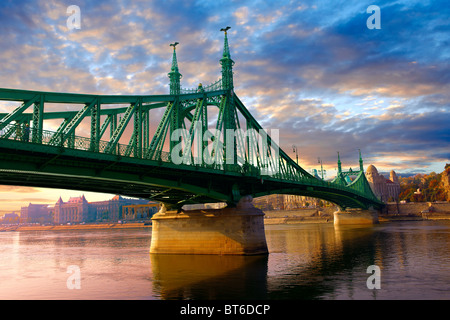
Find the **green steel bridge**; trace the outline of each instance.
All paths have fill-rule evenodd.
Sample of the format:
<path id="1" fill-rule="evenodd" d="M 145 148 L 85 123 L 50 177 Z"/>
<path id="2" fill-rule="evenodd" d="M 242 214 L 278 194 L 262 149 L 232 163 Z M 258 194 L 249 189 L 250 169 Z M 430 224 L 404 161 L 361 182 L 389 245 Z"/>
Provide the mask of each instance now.
<path id="1" fill-rule="evenodd" d="M 225 202 L 232 207 L 245 195 L 256 197 L 271 194 L 289 194 L 315 197 L 332 202 L 343 208 L 379 209 L 384 205 L 373 193 L 365 177 L 361 155 L 359 171 L 343 172 L 339 161 L 337 178 L 330 183 L 310 174 L 289 157 L 278 145 L 276 131 L 269 135 L 249 112 L 234 91 L 233 76 L 233 61 L 230 55 L 226 27 L 223 54 L 221 60 L 222 78 L 213 84 L 192 89 L 182 89 L 176 53 L 176 43 L 172 44 L 173 49 L 172 66 L 168 76 L 170 80 L 170 95 L 104 95 L 46 92 L 0 88 L 0 103 L 14 106 L 10 113 L 0 113 L 0 184 L 69 189 L 118 194 L 158 201 L 170 208 L 180 208 L 186 204 Z M 155 127 L 149 126 L 152 121 L 159 124 Z M 44 130 L 44 120 L 47 127 L 54 130 Z M 354 175 L 353 181 L 347 178 Z"/>

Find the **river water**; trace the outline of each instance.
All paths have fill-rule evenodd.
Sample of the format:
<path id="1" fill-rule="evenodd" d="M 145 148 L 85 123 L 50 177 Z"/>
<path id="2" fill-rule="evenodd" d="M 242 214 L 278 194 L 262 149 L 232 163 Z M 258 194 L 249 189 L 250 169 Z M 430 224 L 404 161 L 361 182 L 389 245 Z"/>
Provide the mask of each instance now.
<path id="1" fill-rule="evenodd" d="M 418 221 L 385 223 L 371 227 L 337 227 L 327 224 L 266 225 L 266 237 L 270 254 L 262 257 L 167 255 L 152 255 L 148 254 L 152 229 L 132 229 L 0 232 L 0 299 L 146 299 L 155 300 L 178 299 L 296 299 L 339 300 L 450 299 L 450 221 Z M 377 266 L 379 273 L 368 272 L 369 266 Z M 379 284 L 380 289 L 369 288 L 367 282 Z"/>

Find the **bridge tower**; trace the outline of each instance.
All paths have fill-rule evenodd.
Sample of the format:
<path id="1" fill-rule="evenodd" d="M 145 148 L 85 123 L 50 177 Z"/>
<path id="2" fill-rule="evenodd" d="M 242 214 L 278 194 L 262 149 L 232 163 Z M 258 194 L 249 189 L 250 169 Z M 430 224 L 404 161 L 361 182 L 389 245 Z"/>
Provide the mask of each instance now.
<path id="1" fill-rule="evenodd" d="M 338 167 L 338 174 L 339 176 L 342 172 L 342 164 L 340 160 L 340 157 L 339 152 L 337 152 L 338 156 L 338 163 L 337 161 Z"/>
<path id="2" fill-rule="evenodd" d="M 362 157 L 361 154 L 361 150 L 359 150 L 359 157 L 360 171 L 363 172 L 364 172 L 363 163 Z"/>
<path id="3" fill-rule="evenodd" d="M 182 75 L 179 71 L 176 52 L 176 46 L 180 43 L 175 42 L 169 45 L 173 47 L 173 50 L 171 70 L 168 75 L 170 82 L 170 94 L 176 97 L 173 103 L 173 110 L 170 117 L 170 131 L 171 137 L 173 132 L 181 127 L 181 107 L 178 101 L 178 98 L 181 92 L 181 81 Z M 176 142 L 170 139 L 170 150 L 172 150 Z"/>
<path id="4" fill-rule="evenodd" d="M 241 196 L 238 186 L 234 184 L 232 188 L 233 200 L 226 208 L 218 209 L 184 210 L 179 207 L 163 204 L 160 211 L 152 217 L 152 236 L 150 253 L 176 254 L 209 254 L 232 255 L 263 255 L 268 254 L 264 228 L 264 213 L 252 205 L 252 196 Z M 219 113 L 218 128 L 222 128 L 224 146 L 234 146 L 234 151 L 231 156 L 226 151 L 226 164 L 237 164 L 236 140 L 235 136 L 227 137 L 227 129 L 236 130 L 236 114 L 233 87 L 233 68 L 234 62 L 231 58 L 228 42 L 227 32 L 231 27 L 227 27 L 220 30 L 225 32 L 223 54 L 220 62 L 222 69 L 222 88 L 225 92 L 220 99 Z M 176 95 L 174 106 L 178 107 L 177 99 L 182 92 L 180 84 L 181 75 L 178 69 L 175 47 L 178 43 L 173 43 L 174 47 L 171 72 L 169 74 L 171 95 Z M 173 109 L 171 128 L 177 128 L 180 124 L 178 119 L 179 109 Z M 199 84 L 199 91 L 203 89 Z M 227 138 L 234 140 L 227 142 Z"/>
<path id="5" fill-rule="evenodd" d="M 347 208 L 340 208 L 340 206 L 338 211 L 334 212 L 334 225 L 371 225 L 379 223 L 378 216 L 378 211 L 373 208 L 373 207 L 353 209 Z M 336 178 L 333 182 L 346 186 L 353 186 L 366 193 L 371 193 L 370 186 L 365 176 L 362 157 L 361 154 L 361 150 L 359 150 L 359 171 L 351 171 L 343 172 L 339 152 L 338 153 L 338 170 Z M 355 181 L 350 180 L 349 176 L 356 176 Z"/>
<path id="6" fill-rule="evenodd" d="M 220 60 L 221 69 L 222 77 L 222 86 L 224 90 L 227 90 L 227 93 L 224 98 L 224 120 L 223 118 L 224 126 L 224 134 L 223 139 L 225 145 L 233 145 L 234 149 L 232 155 L 228 152 L 226 155 L 226 162 L 229 163 L 236 164 L 237 162 L 236 142 L 234 136 L 232 137 L 233 141 L 226 141 L 231 137 L 227 137 L 226 133 L 228 129 L 235 131 L 236 129 L 235 107 L 234 98 L 233 68 L 235 62 L 231 58 L 230 50 L 229 48 L 227 32 L 230 28 L 230 27 L 220 29 L 224 32 L 224 42 L 222 58 Z"/>

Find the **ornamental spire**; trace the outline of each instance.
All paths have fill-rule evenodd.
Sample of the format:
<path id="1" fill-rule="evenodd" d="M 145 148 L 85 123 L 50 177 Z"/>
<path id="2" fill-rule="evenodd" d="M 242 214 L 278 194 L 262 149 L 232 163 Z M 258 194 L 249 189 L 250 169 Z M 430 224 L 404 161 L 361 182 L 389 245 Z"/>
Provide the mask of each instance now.
<path id="1" fill-rule="evenodd" d="M 176 46 L 180 43 L 176 42 L 169 45 L 174 47 L 173 48 L 173 52 L 172 63 L 171 72 L 167 73 L 170 80 L 170 94 L 173 95 L 180 94 L 181 87 L 180 80 L 182 76 L 179 71 L 178 66 L 176 54 Z"/>
<path id="2" fill-rule="evenodd" d="M 225 28 L 220 29 L 220 31 L 223 31 L 225 35 L 224 40 L 223 58 L 226 58 L 231 59 L 229 48 L 227 36 L 227 32 L 231 27 L 228 26 Z"/>
<path id="3" fill-rule="evenodd" d="M 363 163 L 363 161 L 361 155 L 361 151 L 359 148 L 359 157 L 360 171 L 364 172 Z"/>
<path id="4" fill-rule="evenodd" d="M 341 163 L 340 159 L 339 152 L 337 152 L 338 156 L 338 163 L 337 161 L 338 167 L 338 173 L 339 175 L 342 171 Z"/>
<path id="5" fill-rule="evenodd" d="M 222 84 L 224 89 L 233 89 L 233 73 L 232 68 L 234 64 L 234 62 L 231 58 L 228 42 L 227 33 L 227 31 L 231 28 L 228 26 L 225 28 L 220 29 L 220 31 L 223 31 L 225 35 L 224 38 L 224 43 L 223 56 L 221 60 L 220 59 L 220 63 L 222 67 Z"/>

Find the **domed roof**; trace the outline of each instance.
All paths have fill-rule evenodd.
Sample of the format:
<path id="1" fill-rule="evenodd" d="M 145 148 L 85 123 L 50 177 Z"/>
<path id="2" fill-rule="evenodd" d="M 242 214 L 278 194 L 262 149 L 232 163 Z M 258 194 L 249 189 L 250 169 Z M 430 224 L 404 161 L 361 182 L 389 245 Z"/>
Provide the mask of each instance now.
<path id="1" fill-rule="evenodd" d="M 393 170 L 391 170 L 390 175 L 390 180 L 394 182 L 398 182 L 398 178 L 395 171 Z"/>
<path id="2" fill-rule="evenodd" d="M 374 173 L 378 174 L 378 172 L 375 166 L 373 165 L 369 165 L 367 169 L 367 173 L 370 173 L 374 174 Z"/>

